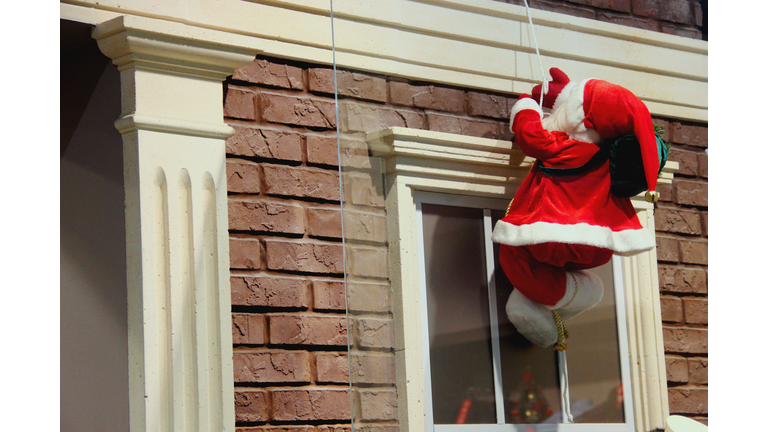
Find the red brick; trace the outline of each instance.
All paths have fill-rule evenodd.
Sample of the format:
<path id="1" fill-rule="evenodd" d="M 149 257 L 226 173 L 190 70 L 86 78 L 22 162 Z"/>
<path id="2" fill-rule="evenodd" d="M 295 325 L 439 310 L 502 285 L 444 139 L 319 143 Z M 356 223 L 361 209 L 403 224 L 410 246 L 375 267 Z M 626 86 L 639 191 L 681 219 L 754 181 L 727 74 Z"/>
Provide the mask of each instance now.
<path id="1" fill-rule="evenodd" d="M 303 420 L 307 421 L 326 420 L 350 420 L 351 415 L 349 389 L 329 389 L 277 389 L 272 391 L 273 419 L 277 421 L 296 421 Z"/>
<path id="2" fill-rule="evenodd" d="M 303 75 L 303 70 L 297 67 L 284 64 L 274 63 L 268 60 L 262 59 L 258 59 L 247 66 L 235 70 L 232 79 L 246 81 L 257 84 L 263 84 L 269 86 L 300 90 L 304 90 Z"/>
<path id="3" fill-rule="evenodd" d="M 236 428 L 236 432 L 317 432 L 314 426 L 278 426 L 270 425 L 268 426 L 240 427 Z"/>
<path id="4" fill-rule="evenodd" d="M 614 11 L 621 12 L 629 13 L 631 10 L 631 0 L 568 0 L 569 2 L 579 4 L 596 8 L 609 9 Z"/>
<path id="5" fill-rule="evenodd" d="M 425 117 L 422 113 L 404 109 L 395 109 L 378 105 L 360 103 L 343 100 L 339 102 L 341 119 L 342 131 L 347 132 L 370 132 L 391 127 L 405 127 L 415 129 L 425 129 Z"/>
<path id="6" fill-rule="evenodd" d="M 341 211 L 336 209 L 320 208 L 311 208 L 307 210 L 307 216 L 308 228 L 307 233 L 311 236 L 321 237 L 340 238 L 343 236 L 341 222 Z"/>
<path id="7" fill-rule="evenodd" d="M 672 122 L 670 125 L 670 141 L 676 143 L 689 145 L 698 147 L 707 148 L 708 146 L 708 129 L 703 126 L 684 125 L 677 122 Z"/>
<path id="8" fill-rule="evenodd" d="M 393 322 L 391 319 L 369 318 L 355 318 L 354 323 L 356 329 L 355 336 L 356 345 L 361 348 L 392 348 L 394 345 L 394 337 Z"/>
<path id="9" fill-rule="evenodd" d="M 345 202 L 350 202 L 355 205 L 359 206 L 384 207 L 386 203 L 384 193 L 384 187 L 380 176 L 376 176 L 374 172 L 369 173 L 359 172 L 350 172 L 344 174 L 343 181 L 344 179 Z"/>
<path id="10" fill-rule="evenodd" d="M 673 202 L 673 188 L 671 183 L 657 183 L 657 191 L 660 195 L 659 202 L 669 202 L 669 203 Z"/>
<path id="11" fill-rule="evenodd" d="M 351 359 L 351 376 L 354 383 L 361 384 L 380 384 L 382 385 L 395 383 L 395 369 L 394 356 L 390 354 L 362 354 L 358 355 L 353 355 Z"/>
<path id="12" fill-rule="evenodd" d="M 347 346 L 347 340 L 346 316 L 293 314 L 294 315 L 269 315 L 270 343 L 277 345 L 301 345 L 324 346 Z"/>
<path id="13" fill-rule="evenodd" d="M 707 330 L 703 329 L 698 329 L 683 327 L 671 327 L 663 326 L 663 333 L 664 345 L 666 353 L 682 353 L 705 354 L 708 352 L 708 337 Z"/>
<path id="14" fill-rule="evenodd" d="M 564 4 L 548 3 L 538 0 L 529 0 L 530 8 L 539 9 L 571 16 L 594 19 L 595 17 L 595 10 L 585 9 L 581 7 L 575 7 Z"/>
<path id="15" fill-rule="evenodd" d="M 363 421 L 386 421 L 397 420 L 397 396 L 396 392 L 393 388 L 392 390 L 357 390 L 360 405 L 359 407 L 358 418 Z"/>
<path id="16" fill-rule="evenodd" d="M 695 384 L 708 384 L 708 358 L 687 358 L 688 363 L 689 377 L 690 383 Z"/>
<path id="17" fill-rule="evenodd" d="M 304 208 L 297 205 L 288 205 L 275 202 L 253 201 L 235 201 L 230 199 L 228 202 L 229 230 L 289 234 L 303 234 L 305 230 L 304 221 Z"/>
<path id="18" fill-rule="evenodd" d="M 695 20 L 690 0 L 666 0 L 660 2 L 659 19 L 682 24 L 694 24 Z"/>
<path id="19" fill-rule="evenodd" d="M 229 241 L 230 268 L 235 269 L 261 269 L 261 248 L 258 240 L 245 240 L 237 238 L 231 238 Z"/>
<path id="20" fill-rule="evenodd" d="M 387 98 L 387 84 L 385 79 L 383 78 L 360 73 L 345 71 L 337 71 L 336 77 L 339 96 L 343 96 L 366 100 L 370 100 L 380 102 L 386 102 Z M 309 90 L 315 92 L 330 94 L 334 94 L 334 77 L 332 69 L 320 68 L 310 68 L 308 74 Z"/>
<path id="21" fill-rule="evenodd" d="M 344 271 L 342 245 L 335 245 L 287 242 L 276 240 L 265 240 L 267 268 L 271 270 L 338 274 Z"/>
<path id="22" fill-rule="evenodd" d="M 502 123 L 498 122 L 446 115 L 435 113 L 427 113 L 427 118 L 429 126 L 429 130 L 448 133 L 494 139 L 501 139 L 501 127 Z"/>
<path id="23" fill-rule="evenodd" d="M 243 383 L 282 383 L 286 382 L 299 383 L 309 383 L 311 379 L 310 353 L 306 352 L 252 352 L 239 350 L 234 352 L 233 357 L 234 382 L 238 384 Z"/>
<path id="24" fill-rule="evenodd" d="M 679 255 L 678 242 L 676 238 L 656 236 L 657 252 L 657 261 L 674 262 L 679 262 Z"/>
<path id="25" fill-rule="evenodd" d="M 686 241 L 682 240 L 679 242 L 681 262 L 691 264 L 695 264 L 708 265 L 708 243 L 705 241 Z"/>
<path id="26" fill-rule="evenodd" d="M 698 156 L 698 175 L 704 178 L 708 178 L 708 154 L 704 153 L 699 153 Z"/>
<path id="27" fill-rule="evenodd" d="M 278 165 L 263 165 L 263 190 L 266 194 L 304 198 L 315 198 L 333 201 L 338 201 L 340 196 L 338 171 L 313 168 L 283 166 Z"/>
<path id="28" fill-rule="evenodd" d="M 660 0 L 632 0 L 632 12 L 636 15 L 653 18 L 654 19 L 659 19 L 659 11 L 660 7 L 659 4 Z"/>
<path id="29" fill-rule="evenodd" d="M 693 3 L 694 11 L 694 23 L 697 27 L 701 27 L 703 24 L 703 10 L 701 4 L 697 1 Z"/>
<path id="30" fill-rule="evenodd" d="M 314 310 L 323 310 L 346 311 L 346 294 L 343 282 L 329 281 L 319 281 L 315 280 L 313 283 Z"/>
<path id="31" fill-rule="evenodd" d="M 302 279 L 266 277 L 230 276 L 232 295 L 232 304 L 240 306 L 257 306 L 280 307 L 307 308 L 309 304 L 308 295 L 309 282 Z"/>
<path id="32" fill-rule="evenodd" d="M 704 414 L 708 413 L 708 389 L 696 388 L 676 387 L 668 389 L 670 414 Z"/>
<path id="33" fill-rule="evenodd" d="M 502 96 L 469 91 L 467 95 L 468 112 L 470 115 L 504 119 L 509 119 L 512 102 L 510 98 Z"/>
<path id="34" fill-rule="evenodd" d="M 675 192 L 676 204 L 708 207 L 708 183 L 704 182 L 690 181 L 684 181 L 675 181 Z"/>
<path id="35" fill-rule="evenodd" d="M 307 162 L 316 164 L 329 165 L 338 165 L 338 159 L 337 138 L 334 136 L 325 136 L 307 135 L 306 139 L 307 147 Z"/>
<path id="36" fill-rule="evenodd" d="M 235 130 L 235 134 L 226 141 L 226 152 L 232 155 L 291 161 L 302 161 L 302 153 L 301 138 L 299 134 L 291 133 L 278 132 L 267 130 L 237 126 L 233 126 Z"/>
<path id="37" fill-rule="evenodd" d="M 238 422 L 265 422 L 269 420 L 269 416 L 267 398 L 267 392 L 263 390 L 251 389 L 244 389 L 240 388 L 235 390 L 235 420 Z"/>
<path id="38" fill-rule="evenodd" d="M 704 211 L 705 212 L 701 212 L 702 228 L 702 233 L 704 236 L 708 236 L 708 212 Z"/>
<path id="39" fill-rule="evenodd" d="M 696 39 L 702 39 L 702 35 L 701 31 L 695 29 L 683 28 L 680 27 L 680 24 L 667 24 L 661 23 L 660 28 L 662 33 L 670 34 L 678 36 Z"/>
<path id="40" fill-rule="evenodd" d="M 235 89 L 231 87 L 226 89 L 224 97 L 224 117 L 248 120 L 255 120 L 256 116 L 255 95 L 251 92 Z"/>
<path id="41" fill-rule="evenodd" d="M 317 128 L 332 129 L 336 127 L 335 105 L 333 101 L 311 98 L 289 96 L 278 94 L 260 94 L 259 101 L 262 117 L 267 122 Z"/>
<path id="42" fill-rule="evenodd" d="M 317 427 L 317 432 L 353 432 L 350 425 L 321 425 Z M 358 425 L 355 426 L 355 431 L 366 432 L 373 432 L 368 429 L 371 426 L 366 426 L 362 427 Z"/>
<path id="43" fill-rule="evenodd" d="M 388 277 L 389 270 L 388 263 L 388 253 L 387 249 L 381 248 L 381 249 L 357 247 L 349 247 L 347 255 L 348 273 L 357 276 L 383 278 Z"/>
<path id="44" fill-rule="evenodd" d="M 674 297 L 662 296 L 660 300 L 661 302 L 661 309 L 662 321 L 669 322 L 678 323 L 683 321 L 683 304 L 680 298 Z"/>
<path id="45" fill-rule="evenodd" d="M 413 85 L 406 83 L 393 81 L 389 83 L 390 87 L 390 100 L 393 104 L 419 108 L 431 109 L 439 111 L 460 113 L 464 112 L 464 105 L 465 93 L 461 90 L 446 88 L 432 85 L 424 86 Z"/>
<path id="46" fill-rule="evenodd" d="M 691 324 L 708 324 L 708 299 L 690 298 L 685 298 L 683 301 L 683 305 L 685 320 L 686 323 Z"/>
<path id="47" fill-rule="evenodd" d="M 261 315 L 234 313 L 232 314 L 233 326 L 233 344 L 240 345 L 263 345 L 265 342 L 265 317 Z"/>
<path id="48" fill-rule="evenodd" d="M 260 192 L 260 175 L 258 165 L 250 162 L 227 159 L 226 163 L 227 181 L 227 192 L 257 194 Z"/>
<path id="49" fill-rule="evenodd" d="M 694 234 L 698 235 L 702 233 L 702 229 L 701 225 L 699 211 L 691 210 L 693 211 L 664 208 L 659 207 L 655 210 L 654 214 L 656 231 L 684 234 Z"/>
<path id="50" fill-rule="evenodd" d="M 667 355 L 665 358 L 666 362 L 666 371 L 667 381 L 673 383 L 687 383 L 689 379 L 688 361 L 684 358 L 679 356 L 671 356 Z"/>
<path id="51" fill-rule="evenodd" d="M 598 12 L 597 15 L 597 20 L 599 21 L 611 23 L 619 25 L 653 31 L 659 31 L 659 26 L 658 22 L 650 20 L 618 15 L 619 16 L 608 13 Z"/>
<path id="52" fill-rule="evenodd" d="M 350 282 L 347 287 L 349 291 L 348 299 L 350 311 L 365 312 L 387 312 L 391 311 L 390 298 L 390 288 L 388 284 L 366 283 L 360 283 Z"/>
<path id="53" fill-rule="evenodd" d="M 669 153 L 668 160 L 671 161 L 675 161 L 679 163 L 679 168 L 675 175 L 692 176 L 697 176 L 698 172 L 698 155 L 696 152 L 672 148 Z"/>
<path id="54" fill-rule="evenodd" d="M 315 357 L 317 373 L 317 383 L 349 383 L 349 360 L 347 354 L 337 353 L 317 353 Z"/>
<path id="55" fill-rule="evenodd" d="M 344 210 L 344 223 L 345 237 L 349 239 L 382 243 L 387 241 L 387 225 L 386 216 L 379 214 L 366 213 Z"/>
<path id="56" fill-rule="evenodd" d="M 707 294 L 707 275 L 705 271 L 701 269 L 697 269 L 675 268 L 663 266 L 659 266 L 660 290 L 666 292 L 684 294 Z"/>

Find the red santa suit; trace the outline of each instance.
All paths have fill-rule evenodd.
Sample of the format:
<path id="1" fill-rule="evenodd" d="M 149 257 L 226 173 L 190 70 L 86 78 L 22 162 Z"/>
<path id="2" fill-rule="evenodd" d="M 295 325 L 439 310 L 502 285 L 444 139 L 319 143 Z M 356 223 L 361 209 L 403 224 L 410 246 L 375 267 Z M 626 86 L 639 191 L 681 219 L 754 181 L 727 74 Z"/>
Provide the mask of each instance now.
<path id="1" fill-rule="evenodd" d="M 608 159 L 582 174 L 560 177 L 544 174 L 536 164 L 551 168 L 575 168 L 584 165 L 598 152 L 600 138 L 611 138 L 635 133 L 639 140 L 646 174 L 651 166 L 651 176 L 646 176 L 651 191 L 655 190 L 658 170 L 658 160 L 654 131 L 647 108 L 630 91 L 601 80 L 585 80 L 578 84 L 570 83 L 563 72 L 553 69 L 555 93 L 544 105 L 560 109 L 560 130 L 547 131 L 542 124 L 542 111 L 533 99 L 522 97 L 513 107 L 511 129 L 520 148 L 526 155 L 536 158 L 537 162 L 519 188 L 506 216 L 495 225 L 492 239 L 499 244 L 500 264 L 515 289 L 507 305 L 507 312 L 510 319 L 529 340 L 547 347 L 556 341 L 556 332 L 550 310 L 559 310 L 564 320 L 594 306 L 602 297 L 602 284 L 596 276 L 583 270 L 606 264 L 613 254 L 630 255 L 655 248 L 655 239 L 652 233 L 642 227 L 629 198 L 618 197 L 612 194 Z M 645 149 L 649 132 L 653 140 L 652 153 Z M 582 287 L 582 299 L 577 296 L 579 283 Z"/>

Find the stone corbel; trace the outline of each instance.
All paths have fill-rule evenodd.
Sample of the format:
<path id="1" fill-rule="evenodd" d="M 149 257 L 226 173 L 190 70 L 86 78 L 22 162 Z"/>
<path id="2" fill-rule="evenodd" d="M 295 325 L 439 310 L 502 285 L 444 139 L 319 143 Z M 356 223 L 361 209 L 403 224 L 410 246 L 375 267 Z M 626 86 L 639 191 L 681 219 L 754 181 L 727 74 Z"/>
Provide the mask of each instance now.
<path id="1" fill-rule="evenodd" d="M 234 384 L 232 366 L 231 321 L 225 155 L 224 140 L 235 132 L 223 120 L 223 80 L 236 69 L 251 63 L 258 51 L 243 37 L 176 23 L 134 16 L 122 16 L 99 24 L 92 33 L 103 53 L 114 60 L 121 73 L 122 115 L 115 123 L 123 138 L 126 208 L 130 431 L 234 431 Z"/>

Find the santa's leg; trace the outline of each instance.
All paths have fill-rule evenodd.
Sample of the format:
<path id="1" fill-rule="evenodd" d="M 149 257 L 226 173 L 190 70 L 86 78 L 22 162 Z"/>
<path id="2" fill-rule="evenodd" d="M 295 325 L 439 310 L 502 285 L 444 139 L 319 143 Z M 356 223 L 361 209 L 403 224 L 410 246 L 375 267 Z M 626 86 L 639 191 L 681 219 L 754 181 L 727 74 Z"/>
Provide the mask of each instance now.
<path id="1" fill-rule="evenodd" d="M 530 253 L 523 247 L 515 247 L 501 244 L 499 250 L 500 265 L 515 289 L 511 294 L 506 305 L 506 311 L 508 318 L 520 333 L 533 343 L 543 346 L 552 346 L 557 340 L 557 329 L 552 312 L 541 303 L 548 302 L 554 305 L 563 293 L 557 294 L 558 287 L 565 288 L 565 271 L 534 260 Z"/>
<path id="2" fill-rule="evenodd" d="M 602 283 L 597 276 L 583 269 L 596 267 L 604 264 L 610 260 L 612 252 L 608 250 L 589 246 L 554 243 L 547 243 L 538 245 L 516 246 L 500 245 L 499 251 L 500 265 L 515 289 L 510 296 L 506 306 L 507 316 L 521 334 L 533 343 L 544 346 L 553 345 L 557 340 L 557 328 L 551 310 L 558 310 L 564 320 L 571 318 L 591 308 L 602 300 L 603 293 Z"/>
<path id="3" fill-rule="evenodd" d="M 598 276 L 586 270 L 600 266 L 609 262 L 613 254 L 611 250 L 591 246 L 557 243 L 547 243 L 536 245 L 528 245 L 527 249 L 535 260 L 543 261 L 558 268 L 562 268 L 565 273 L 565 282 L 562 296 L 553 304 L 549 303 L 545 306 L 551 310 L 558 310 L 563 320 L 567 320 L 574 317 L 591 308 L 601 301 L 604 291 L 602 282 Z"/>

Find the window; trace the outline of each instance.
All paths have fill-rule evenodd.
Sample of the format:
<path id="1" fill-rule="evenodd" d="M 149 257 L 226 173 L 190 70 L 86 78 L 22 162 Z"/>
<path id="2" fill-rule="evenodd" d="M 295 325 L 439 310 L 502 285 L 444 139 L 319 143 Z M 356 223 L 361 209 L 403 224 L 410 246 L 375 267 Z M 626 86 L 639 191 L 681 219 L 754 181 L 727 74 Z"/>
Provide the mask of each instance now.
<path id="1" fill-rule="evenodd" d="M 505 200 L 419 192 L 415 194 L 421 273 L 422 316 L 424 344 L 425 392 L 427 430 L 473 430 L 490 431 L 516 430 L 513 425 L 531 424 L 532 430 L 551 430 L 562 422 L 558 357 L 555 350 L 533 345 L 518 333 L 505 317 L 504 306 L 512 288 L 502 270 L 496 271 L 498 246 L 490 241 L 492 228 L 503 215 L 507 204 Z M 630 386 L 626 320 L 620 258 L 593 271 L 603 279 L 606 292 L 602 302 L 587 313 L 567 322 L 570 332 L 568 356 L 571 408 L 576 424 L 559 426 L 559 431 L 634 431 Z M 464 424 L 464 428 L 448 425 Z"/>
<path id="2" fill-rule="evenodd" d="M 441 349 L 439 331 L 430 333 L 429 298 L 427 289 L 429 272 L 419 259 L 419 244 L 423 231 L 438 226 L 437 220 L 427 221 L 432 227 L 425 227 L 425 219 L 447 217 L 460 226 L 473 226 L 474 238 L 484 238 L 494 219 L 499 217 L 534 161 L 513 148 L 511 142 L 400 128 L 390 128 L 367 134 L 367 140 L 374 156 L 381 158 L 386 170 L 386 206 L 388 223 L 389 259 L 395 338 L 397 405 L 400 430 L 408 432 L 462 430 L 463 426 L 453 424 L 458 414 L 455 400 L 443 402 L 434 391 L 432 365 L 447 353 L 432 351 Z M 513 337 L 504 313 L 500 315 L 497 355 L 493 350 L 494 336 L 472 342 L 482 344 L 485 358 L 480 360 L 485 378 L 478 378 L 477 390 L 494 397 L 482 422 L 488 430 L 530 431 L 560 430 L 579 431 L 645 431 L 663 423 L 668 413 L 656 256 L 653 250 L 630 257 L 616 257 L 603 274 L 606 287 L 615 287 L 617 305 L 623 302 L 626 317 L 614 316 L 615 323 L 626 323 L 626 333 L 616 324 L 619 353 L 610 355 L 611 361 L 621 361 L 620 374 L 613 382 L 623 384 L 624 403 L 623 422 L 563 425 L 551 424 L 513 426 L 505 419 L 501 425 L 497 412 L 512 412 L 504 404 L 504 394 L 522 382 L 519 371 L 508 365 L 502 346 L 515 346 L 501 341 Z M 577 415 L 576 403 L 581 397 L 577 376 L 586 376 L 585 369 L 598 373 L 600 368 L 579 366 L 578 348 L 588 349 L 586 361 L 593 361 L 588 355 L 606 347 L 591 347 L 575 339 L 586 334 L 571 321 L 568 326 L 572 331 L 568 353 L 572 410 Z M 493 272 L 490 285 L 482 274 L 464 275 L 479 293 L 488 285 L 496 289 L 496 309 L 501 309 L 509 288 L 500 276 L 504 272 Z M 477 307 L 487 312 L 467 321 L 467 334 L 490 325 L 492 304 L 485 305 L 474 297 Z M 653 207 L 641 199 L 633 202 L 641 222 L 647 229 L 654 230 Z M 546 373 L 532 372 L 533 378 L 550 392 L 557 392 L 553 366 Z M 483 245 L 461 250 L 465 256 L 478 253 L 491 257 L 486 239 Z M 667 163 L 659 183 L 670 182 L 677 163 Z M 594 311 L 584 316 L 587 321 L 597 319 L 601 315 Z M 559 411 L 558 398 L 551 398 L 553 413 Z M 553 350 L 546 361 L 553 365 L 555 355 Z M 438 414 L 441 404 L 447 405 L 446 414 Z M 470 430 L 487 430 L 474 423 Z M 626 349 L 623 344 L 619 334 L 626 335 Z M 501 376 L 500 386 L 495 383 L 495 376 Z M 475 262 L 472 267 L 487 268 Z M 479 414 L 479 406 L 470 413 Z M 437 341 L 430 345 L 430 335 Z"/>

